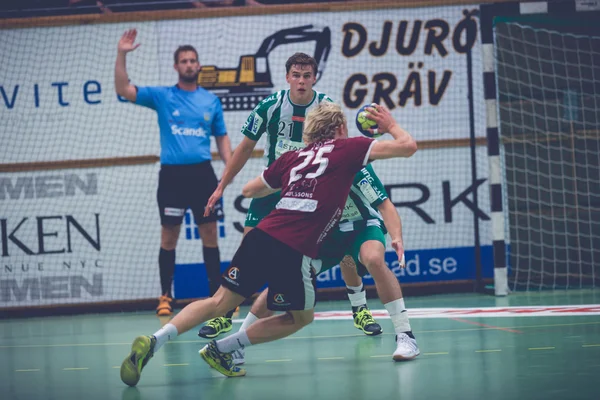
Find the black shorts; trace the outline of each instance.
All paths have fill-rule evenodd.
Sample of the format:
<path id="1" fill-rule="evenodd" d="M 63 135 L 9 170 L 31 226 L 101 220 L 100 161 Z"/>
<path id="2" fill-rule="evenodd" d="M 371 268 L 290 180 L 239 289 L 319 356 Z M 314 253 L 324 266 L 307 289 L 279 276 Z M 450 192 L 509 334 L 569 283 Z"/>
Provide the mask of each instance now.
<path id="1" fill-rule="evenodd" d="M 162 225 L 180 225 L 187 209 L 191 209 L 198 225 L 215 221 L 223 217 L 222 203 L 218 201 L 212 214 L 207 217 L 203 216 L 205 207 L 209 198 L 217 187 L 218 182 L 210 161 L 197 164 L 183 165 L 161 165 L 157 195 L 158 206 Z"/>
<path id="2" fill-rule="evenodd" d="M 303 310 L 313 309 L 315 305 L 315 277 L 312 263 L 316 261 L 304 255 L 281 242 L 259 229 L 253 229 L 244 238 L 229 267 L 222 276 L 222 285 L 230 290 L 247 298 L 258 291 L 266 284 L 268 285 L 268 297 L 267 304 L 269 309 L 274 311 Z"/>

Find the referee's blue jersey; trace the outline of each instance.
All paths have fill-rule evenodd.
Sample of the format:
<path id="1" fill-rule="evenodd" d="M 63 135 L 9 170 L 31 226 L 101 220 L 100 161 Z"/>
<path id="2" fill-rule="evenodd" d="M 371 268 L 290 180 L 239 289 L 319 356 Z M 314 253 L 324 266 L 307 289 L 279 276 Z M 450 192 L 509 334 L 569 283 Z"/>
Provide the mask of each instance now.
<path id="1" fill-rule="evenodd" d="M 204 89 L 199 87 L 193 92 L 183 90 L 176 86 L 166 87 L 137 87 L 136 104 L 151 108 L 157 112 L 160 135 L 161 152 L 160 157 L 161 164 L 178 165 L 193 164 L 211 160 L 210 141 L 210 136 L 221 136 L 226 135 L 226 131 L 221 103 L 218 97 Z"/>

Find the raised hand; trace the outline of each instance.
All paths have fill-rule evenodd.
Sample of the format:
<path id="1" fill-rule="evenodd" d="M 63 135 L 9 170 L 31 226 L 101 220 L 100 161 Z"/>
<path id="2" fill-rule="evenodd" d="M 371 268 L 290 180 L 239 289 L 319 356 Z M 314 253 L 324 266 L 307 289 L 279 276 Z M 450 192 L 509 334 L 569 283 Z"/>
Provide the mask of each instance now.
<path id="1" fill-rule="evenodd" d="M 137 29 L 130 29 L 124 33 L 119 41 L 118 46 L 118 51 L 122 53 L 127 53 L 132 51 L 136 49 L 141 45 L 140 43 L 136 44 L 135 43 L 136 38 L 137 34 Z"/>
<path id="2" fill-rule="evenodd" d="M 398 125 L 394 118 L 391 114 L 389 110 L 384 106 L 373 103 L 371 107 L 365 108 L 368 114 L 368 118 L 373 121 L 377 122 L 378 128 L 378 133 L 389 133 L 393 126 Z"/>
<path id="3" fill-rule="evenodd" d="M 204 217 L 208 217 L 212 212 L 216 203 L 219 201 L 223 194 L 223 190 L 219 184 L 209 199 L 206 206 L 205 207 L 204 213 Z"/>

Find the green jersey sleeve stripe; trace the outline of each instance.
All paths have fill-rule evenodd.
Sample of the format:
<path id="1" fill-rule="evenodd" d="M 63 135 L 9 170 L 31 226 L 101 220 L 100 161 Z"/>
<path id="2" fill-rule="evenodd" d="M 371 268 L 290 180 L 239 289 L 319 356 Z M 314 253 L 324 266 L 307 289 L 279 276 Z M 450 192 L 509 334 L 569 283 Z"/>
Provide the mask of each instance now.
<path id="1" fill-rule="evenodd" d="M 280 97 L 278 92 L 261 101 L 250 114 L 242 129 L 242 134 L 255 141 L 259 140 L 261 136 L 265 133 L 268 125 L 268 118 L 270 109 L 279 102 Z"/>
<path id="2" fill-rule="evenodd" d="M 319 93 L 318 96 L 318 103 L 322 102 L 323 101 L 333 102 L 333 101 L 329 96 L 324 93 Z"/>

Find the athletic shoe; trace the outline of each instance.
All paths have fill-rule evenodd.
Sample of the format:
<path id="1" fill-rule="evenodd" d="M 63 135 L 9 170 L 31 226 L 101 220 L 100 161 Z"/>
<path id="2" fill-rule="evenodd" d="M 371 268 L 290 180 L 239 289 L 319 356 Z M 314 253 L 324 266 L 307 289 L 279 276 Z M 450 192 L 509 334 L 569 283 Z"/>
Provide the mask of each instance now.
<path id="1" fill-rule="evenodd" d="M 231 318 L 223 317 L 218 317 L 206 322 L 208 323 L 199 330 L 198 336 L 211 339 L 216 337 L 223 333 L 228 332 L 232 329 L 232 322 Z"/>
<path id="2" fill-rule="evenodd" d="M 232 353 L 233 364 L 236 365 L 243 365 L 245 362 L 245 350 L 241 348 Z"/>
<path id="3" fill-rule="evenodd" d="M 172 308 L 171 306 L 172 298 L 169 297 L 165 295 L 164 295 L 159 298 L 159 303 L 157 307 L 156 312 L 158 316 L 168 316 L 172 314 Z"/>
<path id="4" fill-rule="evenodd" d="M 200 355 L 207 364 L 225 376 L 232 377 L 242 376 L 246 375 L 246 370 L 238 367 L 234 365 L 231 353 L 224 353 L 218 350 L 215 339 L 213 340 L 198 352 Z"/>
<path id="5" fill-rule="evenodd" d="M 121 380 L 126 384 L 130 386 L 135 386 L 140 379 L 142 370 L 148 362 L 153 356 L 154 349 L 156 342 L 156 338 L 153 336 L 138 336 L 133 342 L 130 354 L 126 357 L 121 366 L 120 372 Z"/>
<path id="6" fill-rule="evenodd" d="M 415 338 L 410 336 L 406 333 L 402 333 L 398 335 L 397 334 L 396 339 L 397 347 L 393 354 L 394 361 L 405 361 L 412 360 L 420 354 L 420 351 Z"/>
<path id="7" fill-rule="evenodd" d="M 353 313 L 354 322 L 354 326 L 358 329 L 363 331 L 366 335 L 373 336 L 378 335 L 382 333 L 382 329 L 380 325 L 374 320 L 370 310 L 365 306 L 364 307 L 360 307 L 357 311 Z"/>

